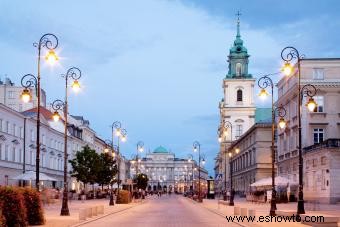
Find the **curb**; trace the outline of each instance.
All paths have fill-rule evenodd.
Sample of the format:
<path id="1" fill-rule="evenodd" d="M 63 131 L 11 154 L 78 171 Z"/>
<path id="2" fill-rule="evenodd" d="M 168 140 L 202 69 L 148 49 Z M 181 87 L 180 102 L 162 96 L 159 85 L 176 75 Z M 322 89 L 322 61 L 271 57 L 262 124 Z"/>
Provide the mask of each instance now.
<path id="1" fill-rule="evenodd" d="M 221 213 L 217 212 L 214 210 L 206 207 L 202 205 L 200 204 L 202 203 L 198 203 L 198 202 L 188 198 L 186 199 L 192 202 L 192 203 L 196 203 L 197 204 L 203 208 L 211 212 L 224 218 L 227 217 Z M 243 225 L 237 222 L 231 222 L 233 223 L 243 227 L 249 227 L 249 225 Z M 228 223 L 227 221 L 226 225 Z"/>
<path id="2" fill-rule="evenodd" d="M 130 207 L 122 209 L 122 210 L 115 211 L 105 214 L 101 216 L 99 216 L 90 220 L 85 221 L 69 226 L 72 227 L 76 227 L 81 226 L 85 224 L 87 224 L 100 219 L 104 218 L 113 214 L 119 213 L 130 209 L 136 207 L 145 203 L 146 203 L 146 201 L 142 201 L 142 202 Z"/>

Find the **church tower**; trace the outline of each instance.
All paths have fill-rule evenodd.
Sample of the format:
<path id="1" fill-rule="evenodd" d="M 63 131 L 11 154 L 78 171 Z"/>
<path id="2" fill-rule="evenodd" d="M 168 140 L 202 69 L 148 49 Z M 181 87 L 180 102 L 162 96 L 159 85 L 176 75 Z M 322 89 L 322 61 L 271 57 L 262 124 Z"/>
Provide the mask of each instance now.
<path id="1" fill-rule="evenodd" d="M 254 89 L 255 79 L 248 71 L 249 55 L 246 48 L 243 44 L 240 33 L 240 22 L 239 18 L 240 14 L 238 12 L 237 29 L 237 33 L 233 45 L 230 49 L 228 59 L 229 66 L 228 67 L 228 72 L 223 81 L 224 98 L 221 101 L 219 105 L 220 113 L 220 128 L 223 128 L 223 122 L 229 121 L 232 127 L 227 130 L 222 137 L 222 142 L 228 143 L 239 138 L 245 132 L 255 123 L 255 116 Z"/>

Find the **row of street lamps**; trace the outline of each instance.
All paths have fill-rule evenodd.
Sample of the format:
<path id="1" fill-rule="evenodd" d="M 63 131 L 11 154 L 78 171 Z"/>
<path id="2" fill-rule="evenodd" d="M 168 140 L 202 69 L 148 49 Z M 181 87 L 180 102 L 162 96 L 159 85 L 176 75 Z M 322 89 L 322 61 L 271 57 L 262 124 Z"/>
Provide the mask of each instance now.
<path id="1" fill-rule="evenodd" d="M 40 180 L 39 181 L 40 171 L 40 118 L 41 106 L 40 102 L 41 98 L 41 86 L 40 82 L 41 78 L 40 68 L 41 60 L 41 52 L 44 47 L 48 50 L 48 54 L 45 56 L 45 60 L 52 64 L 59 60 L 57 54 L 56 56 L 55 50 L 58 46 L 58 38 L 54 34 L 48 33 L 43 35 L 40 39 L 38 43 L 34 43 L 34 46 L 38 48 L 38 70 L 37 77 L 32 74 L 27 74 L 23 76 L 21 80 L 21 84 L 24 88 L 21 94 L 21 98 L 25 103 L 29 102 L 32 98 L 30 88 L 35 88 L 35 92 L 37 97 L 37 112 L 36 135 L 36 189 L 39 190 Z M 80 88 L 79 80 L 81 77 L 81 70 L 76 67 L 71 67 L 66 73 L 63 77 L 65 78 L 65 94 L 64 101 L 57 99 L 52 104 L 52 108 L 54 111 L 52 117 L 54 121 L 59 121 L 60 116 L 58 111 L 63 111 L 64 115 L 64 178 L 62 206 L 60 215 L 65 216 L 69 216 L 70 214 L 68 206 L 68 192 L 67 169 L 68 158 L 67 147 L 67 135 L 68 113 L 68 87 L 69 89 L 68 80 L 70 79 L 74 80 L 71 86 L 74 92 L 78 92 Z"/>
<path id="2" fill-rule="evenodd" d="M 281 57 L 284 62 L 284 65 L 282 71 L 286 76 L 290 76 L 295 73 L 294 67 L 292 65 L 292 61 L 296 58 L 297 73 L 298 81 L 297 85 L 298 95 L 298 137 L 299 171 L 299 186 L 298 199 L 297 214 L 300 215 L 305 213 L 304 207 L 303 190 L 303 165 L 301 137 L 301 116 L 302 102 L 304 97 L 308 97 L 308 101 L 306 105 L 309 111 L 313 111 L 317 106 L 317 104 L 313 98 L 317 93 L 317 89 L 311 84 L 307 84 L 301 87 L 301 68 L 300 63 L 302 58 L 296 48 L 288 46 L 284 48 L 281 53 Z M 278 74 L 280 73 L 275 73 L 262 76 L 258 81 L 258 85 L 261 89 L 259 95 L 262 99 L 270 95 L 271 95 L 272 123 L 271 148 L 272 164 L 271 162 L 272 174 L 272 195 L 270 211 L 270 216 L 275 216 L 276 206 L 275 173 L 275 149 L 274 145 L 275 139 L 275 127 L 276 117 L 279 117 L 278 121 L 278 126 L 283 130 L 286 126 L 286 121 L 284 118 L 286 114 L 286 110 L 282 105 L 278 106 L 275 106 L 274 99 L 274 84 L 272 80 L 269 76 Z M 234 206 L 233 196 L 234 197 L 233 181 L 232 177 L 233 173 L 232 159 L 233 155 L 237 155 L 240 150 L 236 147 L 234 151 L 230 150 L 228 152 L 230 160 L 230 196 L 229 205 Z M 233 139 L 232 134 L 232 124 L 228 121 L 222 121 L 222 128 L 218 128 L 219 142 L 226 142 L 226 134 L 228 129 L 231 129 L 231 143 Z M 225 189 L 227 188 L 226 169 L 225 165 Z M 269 94 L 266 90 L 266 88 L 271 88 L 271 93 Z M 226 195 L 224 195 L 224 199 L 226 200 Z"/>

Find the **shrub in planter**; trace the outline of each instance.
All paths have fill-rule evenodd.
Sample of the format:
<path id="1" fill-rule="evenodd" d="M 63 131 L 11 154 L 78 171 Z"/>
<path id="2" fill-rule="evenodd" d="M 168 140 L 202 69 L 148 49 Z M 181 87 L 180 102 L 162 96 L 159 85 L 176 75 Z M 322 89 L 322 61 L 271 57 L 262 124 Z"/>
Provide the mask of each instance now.
<path id="1" fill-rule="evenodd" d="M 119 204 L 128 204 L 130 201 L 131 203 L 130 192 L 126 190 L 120 190 L 118 196 L 117 195 L 117 199 L 116 203 Z"/>
<path id="2" fill-rule="evenodd" d="M 24 198 L 24 203 L 26 208 L 27 220 L 30 226 L 31 225 L 43 225 L 45 222 L 44 214 L 41 200 L 40 195 L 40 193 L 33 189 L 27 188 L 23 189 L 20 189 L 21 192 Z"/>
<path id="3" fill-rule="evenodd" d="M 0 203 L 2 203 L 2 209 L 3 217 L 4 215 L 6 221 L 6 225 L 4 226 L 14 226 L 23 227 L 27 226 L 26 212 L 26 208 L 24 204 L 24 200 L 23 196 L 20 192 L 20 191 L 14 188 L 10 187 L 0 187 Z"/>
<path id="4" fill-rule="evenodd" d="M 2 210 L 3 212 L 3 207 L 1 203 L 0 204 L 0 227 L 6 227 L 6 220 L 4 216 L 3 215 Z"/>

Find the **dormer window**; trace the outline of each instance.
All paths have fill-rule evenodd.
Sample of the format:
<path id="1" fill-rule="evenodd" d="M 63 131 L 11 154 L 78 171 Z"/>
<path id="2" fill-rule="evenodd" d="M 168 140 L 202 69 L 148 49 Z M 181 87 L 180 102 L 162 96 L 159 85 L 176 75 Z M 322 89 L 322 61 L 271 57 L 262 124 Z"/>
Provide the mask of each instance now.
<path id="1" fill-rule="evenodd" d="M 241 89 L 238 89 L 237 92 L 237 102 L 242 102 L 243 100 L 243 93 Z"/>
<path id="2" fill-rule="evenodd" d="M 241 63 L 237 63 L 236 66 L 236 75 L 237 77 L 241 77 L 242 73 L 242 64 Z"/>

